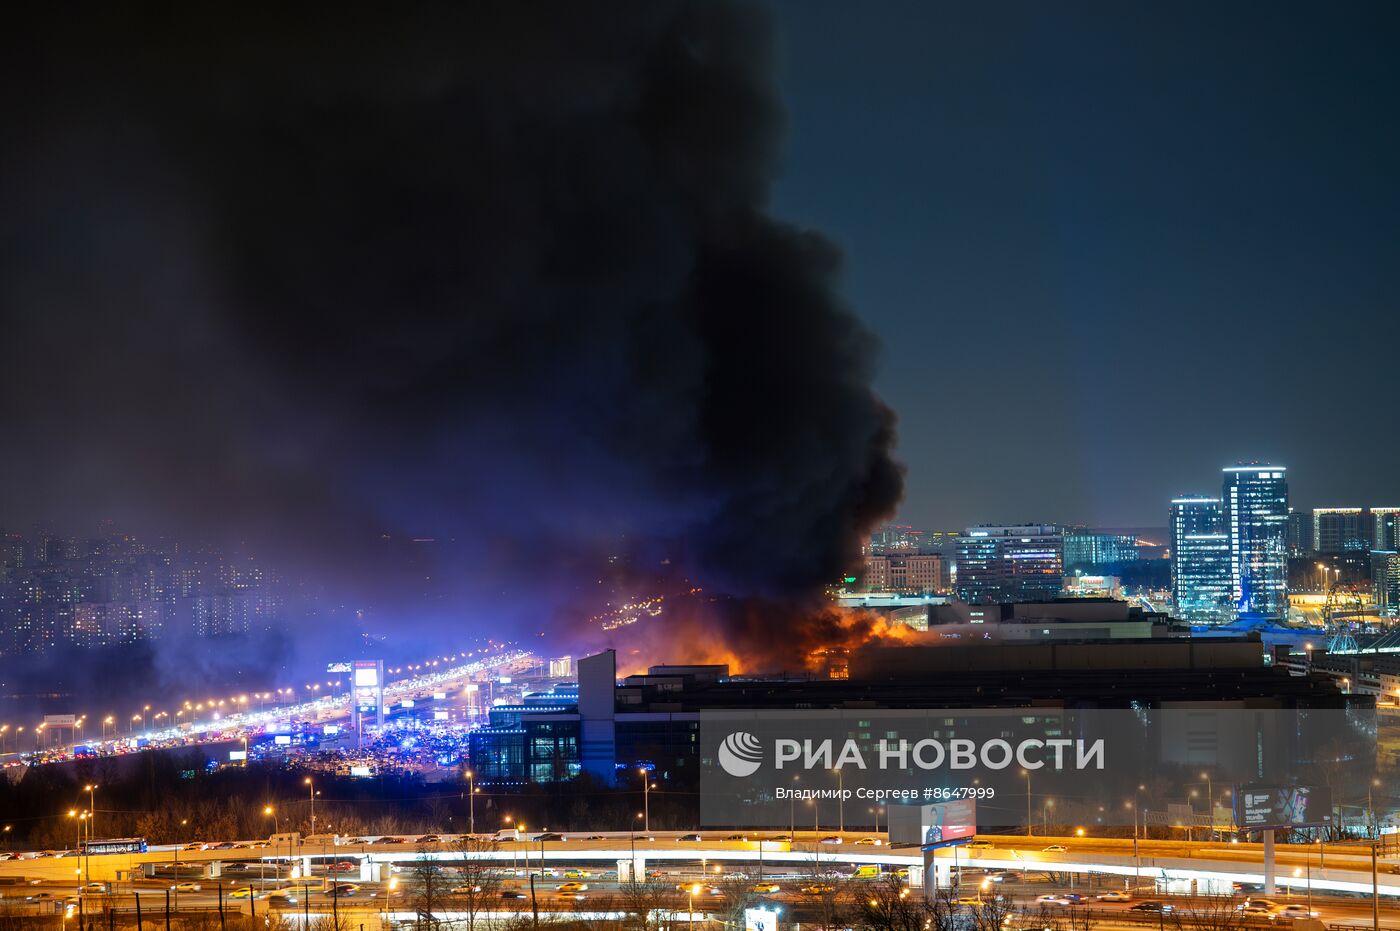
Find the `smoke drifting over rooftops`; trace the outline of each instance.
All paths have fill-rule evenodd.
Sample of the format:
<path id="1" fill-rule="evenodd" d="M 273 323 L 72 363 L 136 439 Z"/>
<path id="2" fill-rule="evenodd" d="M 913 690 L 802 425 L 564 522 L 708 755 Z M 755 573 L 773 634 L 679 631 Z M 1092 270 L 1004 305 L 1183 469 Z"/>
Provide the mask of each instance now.
<path id="1" fill-rule="evenodd" d="M 43 5 L 13 12 L 0 41 L 5 128 L 0 151 L 0 392 L 7 452 L 0 464 L 0 522 L 44 518 L 89 525 L 102 516 L 163 533 L 242 541 L 343 585 L 370 587 L 380 534 L 452 539 L 451 589 L 464 605 L 490 599 L 489 621 L 538 625 L 588 591 L 608 554 L 740 599 L 802 600 L 850 566 L 870 525 L 891 513 L 902 489 L 891 413 L 870 390 L 874 341 L 839 295 L 840 253 L 819 234 L 788 226 L 765 211 L 784 127 L 771 73 L 769 23 L 749 3 L 649 2 L 595 4 L 517 3 L 392 7 L 118 5 L 82 16 Z M 448 601 L 427 612 L 400 605 L 397 621 L 472 625 L 483 618 Z"/>

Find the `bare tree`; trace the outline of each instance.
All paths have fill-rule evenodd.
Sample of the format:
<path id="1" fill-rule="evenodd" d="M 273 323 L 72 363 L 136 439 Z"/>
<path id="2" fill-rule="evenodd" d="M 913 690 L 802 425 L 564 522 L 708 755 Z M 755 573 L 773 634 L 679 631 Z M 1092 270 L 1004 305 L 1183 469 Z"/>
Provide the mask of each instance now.
<path id="1" fill-rule="evenodd" d="M 670 890 L 666 885 L 633 876 L 628 881 L 619 884 L 618 898 L 624 910 L 630 917 L 625 926 L 636 931 L 653 931 L 661 926 L 659 915 L 670 898 Z"/>
<path id="2" fill-rule="evenodd" d="M 468 931 L 475 931 L 478 915 L 488 909 L 489 905 L 499 898 L 501 887 L 501 876 L 498 862 L 493 856 L 499 847 L 495 841 L 471 835 L 461 835 L 449 845 L 451 849 L 459 859 L 460 882 L 450 890 L 455 910 L 465 912 Z"/>
<path id="3" fill-rule="evenodd" d="M 1171 913 L 1168 922 L 1172 928 L 1182 931 L 1242 931 L 1249 926 L 1250 920 L 1244 911 L 1238 907 L 1238 900 L 1231 895 L 1192 896 L 1188 903 L 1175 908 Z"/>
<path id="4" fill-rule="evenodd" d="M 444 905 L 450 885 L 441 867 L 427 845 L 418 845 L 417 856 L 408 870 L 406 895 L 416 911 L 418 929 L 438 929 L 439 923 L 436 914 Z"/>

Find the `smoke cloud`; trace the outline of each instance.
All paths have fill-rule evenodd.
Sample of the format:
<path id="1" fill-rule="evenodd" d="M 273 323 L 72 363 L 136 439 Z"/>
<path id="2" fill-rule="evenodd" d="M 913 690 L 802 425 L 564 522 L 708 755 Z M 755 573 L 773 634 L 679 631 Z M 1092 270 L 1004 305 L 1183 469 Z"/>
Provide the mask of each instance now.
<path id="1" fill-rule="evenodd" d="M 45 518 L 89 526 L 100 516 L 153 532 L 234 541 L 386 606 L 379 616 L 404 630 L 512 625 L 532 631 L 628 588 L 608 572 L 634 579 L 680 578 L 733 598 L 799 602 L 853 564 L 862 535 L 898 502 L 902 472 L 891 456 L 895 419 L 870 389 L 875 342 L 840 296 L 841 254 L 826 238 L 770 216 L 765 200 L 778 168 L 783 119 L 771 72 L 769 25 L 761 10 L 744 2 L 533 3 L 382 6 L 111 5 L 87 16 L 42 5 L 12 12 L 0 40 L 0 94 L 6 115 L 0 154 L 0 392 L 7 453 L 0 460 L 0 522 Z M 384 535 L 438 540 L 430 561 L 380 573 Z"/>

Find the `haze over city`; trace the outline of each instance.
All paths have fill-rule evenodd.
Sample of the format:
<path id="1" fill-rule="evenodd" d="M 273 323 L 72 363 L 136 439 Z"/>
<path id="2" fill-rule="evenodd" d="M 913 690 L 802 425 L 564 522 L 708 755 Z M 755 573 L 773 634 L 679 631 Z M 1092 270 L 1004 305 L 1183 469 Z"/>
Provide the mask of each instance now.
<path id="1" fill-rule="evenodd" d="M 1396 397 L 1400 9 L 1391 4 L 980 4 L 734 0 L 483 3 L 453 5 L 222 7 L 146 4 L 13 10 L 0 33 L 0 425 L 0 931 L 209 931 L 507 931 L 563 929 L 789 931 L 1220 931 L 1400 929 L 1400 450 Z"/>

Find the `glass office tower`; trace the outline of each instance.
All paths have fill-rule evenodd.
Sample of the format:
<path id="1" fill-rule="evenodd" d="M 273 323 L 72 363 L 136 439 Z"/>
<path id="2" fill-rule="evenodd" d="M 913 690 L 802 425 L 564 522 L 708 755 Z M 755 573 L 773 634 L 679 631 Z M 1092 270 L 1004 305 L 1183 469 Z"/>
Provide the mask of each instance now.
<path id="1" fill-rule="evenodd" d="M 1177 616 L 1190 621 L 1213 623 L 1227 623 L 1235 618 L 1229 537 L 1226 532 L 1221 498 L 1187 494 L 1171 501 L 1171 559 L 1173 599 Z"/>
<path id="2" fill-rule="evenodd" d="M 1286 565 L 1287 553 L 1288 495 L 1285 466 L 1242 464 L 1223 468 L 1223 506 L 1230 547 L 1232 597 L 1239 617 L 1282 622 L 1287 616 Z"/>

